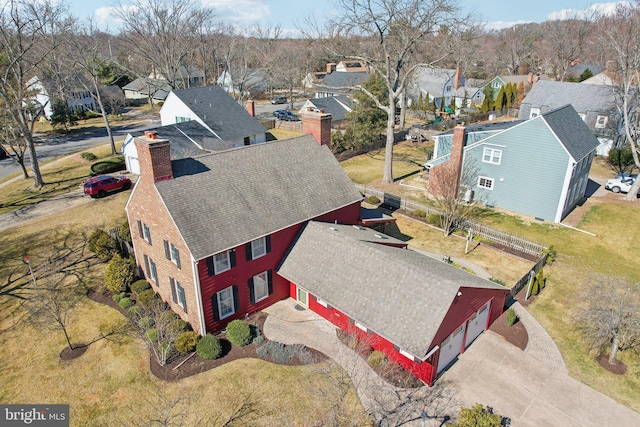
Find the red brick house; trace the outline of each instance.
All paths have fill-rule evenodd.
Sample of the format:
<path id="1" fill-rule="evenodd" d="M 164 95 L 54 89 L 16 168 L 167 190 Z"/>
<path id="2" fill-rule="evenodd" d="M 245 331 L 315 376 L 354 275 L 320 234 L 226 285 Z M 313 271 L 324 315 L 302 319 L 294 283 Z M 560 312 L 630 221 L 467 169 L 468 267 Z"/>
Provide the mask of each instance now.
<path id="1" fill-rule="evenodd" d="M 330 128 L 325 122 L 330 116 L 309 112 L 305 128 L 317 137 L 311 135 L 253 145 L 171 161 L 169 141 L 159 139 L 152 133 L 136 138 L 141 174 L 126 207 L 139 271 L 166 302 L 200 334 L 214 333 L 224 328 L 228 322 L 260 310 L 280 300 L 291 297 L 348 332 L 358 334 L 428 384 L 502 312 L 507 289 L 407 249 L 406 243 L 359 225 L 361 218 L 360 204 L 362 197 L 326 145 Z"/>

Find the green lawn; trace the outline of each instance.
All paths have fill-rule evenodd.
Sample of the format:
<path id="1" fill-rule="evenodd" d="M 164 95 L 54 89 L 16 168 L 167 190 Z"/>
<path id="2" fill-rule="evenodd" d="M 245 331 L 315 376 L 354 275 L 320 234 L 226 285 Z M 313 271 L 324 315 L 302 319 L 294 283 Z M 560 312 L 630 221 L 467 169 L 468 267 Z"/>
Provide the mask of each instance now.
<path id="1" fill-rule="evenodd" d="M 622 376 L 612 374 L 601 368 L 595 360 L 596 352 L 590 352 L 570 314 L 576 303 L 576 292 L 595 274 L 621 275 L 634 281 L 640 281 L 640 264 L 637 260 L 637 246 L 640 241 L 640 202 L 621 204 L 594 201 L 593 206 L 577 227 L 595 235 L 593 236 L 555 224 L 524 219 L 490 210 L 485 212 L 481 221 L 497 228 L 556 248 L 560 256 L 553 265 L 545 267 L 548 284 L 544 291 L 528 309 L 549 332 L 560 349 L 568 369 L 572 376 L 619 401 L 640 413 L 640 353 L 630 350 L 619 353 L 619 357 L 628 367 L 627 373 Z M 384 186 L 379 184 L 383 166 L 383 152 L 377 151 L 343 162 L 343 167 L 355 182 L 377 186 L 386 191 L 425 202 L 421 191 L 410 191 L 396 183 Z M 409 225 L 404 220 L 398 222 L 404 234 L 415 236 L 410 242 L 433 252 L 446 252 L 457 257 L 463 244 L 451 237 L 444 239 L 440 243 L 416 230 L 414 225 Z M 414 161 L 427 158 L 422 148 L 407 144 L 396 147 L 394 154 L 394 165 L 398 162 L 397 177 L 410 169 Z M 469 258 L 508 284 L 519 269 L 504 275 L 503 261 L 509 264 L 510 256 L 493 252 L 494 262 L 487 262 L 484 255 L 471 254 L 475 259 Z M 594 172 L 604 176 L 612 174 L 605 165 L 597 163 Z"/>

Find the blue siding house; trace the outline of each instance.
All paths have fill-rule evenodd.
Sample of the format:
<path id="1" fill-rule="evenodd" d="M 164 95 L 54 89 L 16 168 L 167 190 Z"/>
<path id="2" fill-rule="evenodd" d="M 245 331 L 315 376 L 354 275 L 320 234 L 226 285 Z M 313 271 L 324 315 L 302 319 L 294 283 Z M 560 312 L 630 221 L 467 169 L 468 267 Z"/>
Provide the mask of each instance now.
<path id="1" fill-rule="evenodd" d="M 527 120 L 477 125 L 466 127 L 459 125 L 452 131 L 435 136 L 434 159 L 426 163 L 425 167 L 430 170 L 430 186 L 447 174 L 437 173 L 453 159 L 460 159 L 461 167 L 458 175 L 460 195 L 472 188 L 474 198 L 490 207 L 495 207 L 558 223 L 569 213 L 584 196 L 590 169 L 598 141 L 571 105 L 567 105 Z M 442 187 L 441 183 L 433 188 Z"/>

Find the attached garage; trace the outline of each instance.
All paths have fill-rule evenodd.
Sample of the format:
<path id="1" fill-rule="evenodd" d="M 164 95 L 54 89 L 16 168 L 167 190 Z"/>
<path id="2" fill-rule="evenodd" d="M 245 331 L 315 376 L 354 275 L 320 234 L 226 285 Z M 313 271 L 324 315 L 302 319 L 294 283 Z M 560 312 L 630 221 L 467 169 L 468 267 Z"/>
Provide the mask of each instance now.
<path id="1" fill-rule="evenodd" d="M 492 322 L 501 315 L 508 289 L 442 262 L 407 249 L 404 242 L 366 228 L 309 221 L 276 272 L 290 282 L 290 296 L 297 300 L 302 296 L 308 307 L 346 332 L 368 341 L 374 349 L 381 351 L 426 383 L 432 385 L 438 373 L 452 362 Z"/>

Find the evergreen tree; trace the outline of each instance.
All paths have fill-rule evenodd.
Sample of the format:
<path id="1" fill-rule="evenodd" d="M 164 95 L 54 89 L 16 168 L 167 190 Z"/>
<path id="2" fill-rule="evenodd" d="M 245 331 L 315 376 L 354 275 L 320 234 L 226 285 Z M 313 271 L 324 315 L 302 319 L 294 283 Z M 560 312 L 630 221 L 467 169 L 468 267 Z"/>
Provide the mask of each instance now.
<path id="1" fill-rule="evenodd" d="M 580 76 L 578 81 L 581 82 L 589 78 L 593 77 L 593 72 L 588 68 L 583 71 L 583 72 Z"/>
<path id="2" fill-rule="evenodd" d="M 417 109 L 421 111 L 424 110 L 423 99 L 422 93 L 420 93 L 420 95 L 418 99 L 418 102 Z"/>
<path id="3" fill-rule="evenodd" d="M 502 87 L 501 87 L 497 97 L 495 101 L 494 109 L 501 109 L 505 108 L 506 102 L 506 95 L 504 86 Z"/>
<path id="4" fill-rule="evenodd" d="M 512 84 L 508 83 L 505 88 L 506 105 L 505 103 L 506 108 L 511 108 L 513 97 L 513 93 Z"/>
<path id="5" fill-rule="evenodd" d="M 517 103 L 516 107 L 518 107 L 522 102 L 525 96 L 524 82 L 521 81 L 518 85 L 517 92 Z"/>

